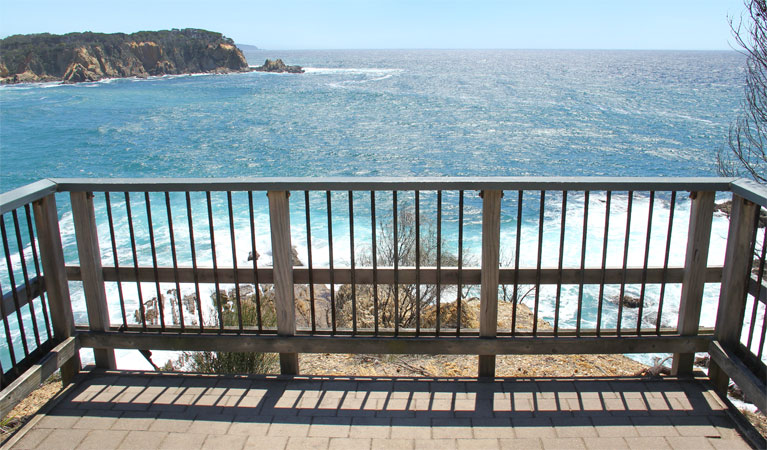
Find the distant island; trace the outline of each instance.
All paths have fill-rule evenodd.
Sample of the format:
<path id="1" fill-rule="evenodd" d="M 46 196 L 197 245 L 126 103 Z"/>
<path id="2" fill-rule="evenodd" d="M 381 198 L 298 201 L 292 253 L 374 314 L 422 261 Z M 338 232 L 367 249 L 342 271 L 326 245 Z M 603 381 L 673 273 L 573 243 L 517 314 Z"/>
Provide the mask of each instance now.
<path id="1" fill-rule="evenodd" d="M 252 70 L 240 50 L 235 46 L 233 41 L 219 33 L 196 29 L 173 29 L 160 31 L 145 31 L 129 34 L 118 33 L 110 34 L 86 32 L 61 35 L 44 34 L 16 35 L 0 40 L 0 84 L 57 81 L 72 83 L 123 77 L 144 77 L 171 74 L 244 72 Z"/>

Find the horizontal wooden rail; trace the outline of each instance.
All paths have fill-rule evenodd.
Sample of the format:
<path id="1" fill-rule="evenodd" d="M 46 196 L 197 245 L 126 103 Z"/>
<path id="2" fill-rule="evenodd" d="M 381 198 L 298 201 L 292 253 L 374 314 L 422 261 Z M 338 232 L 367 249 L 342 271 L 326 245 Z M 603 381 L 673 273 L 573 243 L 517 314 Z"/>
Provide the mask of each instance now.
<path id="1" fill-rule="evenodd" d="M 707 350 L 711 339 L 706 336 L 683 337 L 678 335 L 670 336 L 575 338 L 458 338 L 358 337 L 215 335 L 161 333 L 157 334 L 118 332 L 83 332 L 78 334 L 82 347 L 160 350 L 215 351 L 274 353 L 427 354 L 608 354 L 671 352 L 698 352 Z"/>
<path id="2" fill-rule="evenodd" d="M 25 398 L 57 370 L 60 368 L 74 356 L 79 349 L 79 343 L 75 337 L 69 337 L 46 354 L 35 364 L 31 367 L 21 376 L 0 392 L 0 417 L 5 417 L 19 402 Z"/>
<path id="3" fill-rule="evenodd" d="M 598 268 L 581 270 L 573 268 L 562 270 L 561 284 L 620 284 L 624 282 L 629 284 L 650 283 L 681 283 L 683 278 L 683 268 L 668 268 L 664 273 L 664 268 L 648 268 L 646 274 L 642 268 L 627 268 L 625 272 L 620 268 L 608 268 L 604 271 Z M 119 280 L 123 282 L 155 282 L 155 269 L 151 267 L 141 267 L 137 270 L 127 265 L 118 269 L 106 265 L 103 269 L 104 280 L 114 282 Z M 464 268 L 460 270 L 454 267 L 442 267 L 439 271 L 440 283 L 444 285 L 457 285 L 459 272 L 462 285 L 479 285 L 481 272 L 479 268 Z M 421 284 L 436 284 L 438 271 L 435 267 L 423 267 L 418 270 L 412 267 L 401 267 L 396 271 L 398 284 L 415 284 L 418 276 Z M 374 270 L 370 268 L 354 268 L 355 284 L 372 284 L 374 279 Z M 393 284 L 395 279 L 395 270 L 390 267 L 380 267 L 375 270 L 378 284 Z M 556 284 L 560 281 L 558 268 L 547 268 L 540 271 L 540 284 Z M 312 273 L 312 281 L 316 284 L 327 284 L 331 282 L 331 270 L 327 268 L 313 268 Z M 352 269 L 335 267 L 333 271 L 333 283 L 338 284 L 351 283 Z M 519 284 L 536 284 L 538 273 L 536 269 L 519 269 L 517 280 Z M 176 282 L 175 269 L 168 267 L 161 267 L 157 269 L 157 281 L 167 283 Z M 217 282 L 230 284 L 235 283 L 234 268 L 220 268 L 216 270 Z M 195 270 L 190 267 L 178 267 L 178 282 L 185 283 L 195 283 Z M 215 283 L 214 268 L 197 268 L 197 279 L 198 283 Z M 309 269 L 297 266 L 293 271 L 294 284 L 309 284 Z M 237 280 L 242 284 L 255 282 L 253 268 L 237 268 Z M 709 283 L 721 282 L 722 266 L 706 268 L 705 281 Z M 515 279 L 515 269 L 499 269 L 499 280 L 501 284 L 513 284 Z M 272 268 L 258 268 L 258 284 L 271 284 L 273 280 Z M 81 281 L 82 277 L 79 266 L 67 266 L 67 278 L 72 281 Z"/>
<path id="4" fill-rule="evenodd" d="M 18 299 L 19 307 L 23 307 L 33 300 L 41 296 L 44 291 L 44 280 L 42 276 L 30 279 L 28 285 L 22 285 L 15 288 L 17 299 Z M 16 309 L 16 305 L 14 299 L 14 294 L 12 290 L 2 295 L 2 301 L 4 309 L 7 315 L 15 313 Z M 31 293 L 28 297 L 27 290 Z"/>
<path id="5" fill-rule="evenodd" d="M 167 326 L 163 329 L 160 325 L 148 325 L 145 331 L 142 325 L 114 326 L 110 327 L 110 331 L 159 333 L 163 332 L 173 334 L 202 334 L 213 335 L 230 334 L 258 336 L 269 335 L 277 335 L 276 327 L 264 327 L 261 331 L 255 326 L 244 326 L 242 330 L 234 326 L 226 326 L 222 332 L 219 328 L 207 328 L 201 329 L 196 326 L 187 326 L 183 329 L 178 326 Z M 537 330 L 534 336 L 531 330 L 516 330 L 513 336 L 509 329 L 500 329 L 496 335 L 501 338 L 515 337 L 583 337 L 587 338 L 602 337 L 618 337 L 617 330 L 613 328 L 601 328 L 598 336 L 595 329 L 589 329 L 583 328 L 577 331 L 572 328 L 561 328 L 555 332 L 551 330 Z M 335 332 L 328 328 L 321 328 L 314 331 L 306 327 L 298 327 L 295 335 L 312 336 L 366 336 L 393 337 L 395 332 L 393 328 L 387 328 L 379 327 L 378 332 L 371 328 L 358 328 L 356 332 L 350 328 L 337 328 Z M 413 328 L 398 328 L 397 335 L 401 337 L 436 336 L 436 328 L 421 328 L 417 331 Z M 641 336 L 673 336 L 678 334 L 677 329 L 669 327 L 658 330 L 651 328 L 644 328 L 639 331 Z M 479 329 L 461 328 L 461 337 L 479 337 Z M 698 330 L 698 334 L 702 336 L 713 336 L 714 329 L 709 327 L 703 327 Z M 456 329 L 449 327 L 442 327 L 440 332 L 444 336 L 450 336 Z M 623 329 L 622 336 L 635 336 L 636 329 Z M 90 329 L 84 325 L 77 325 L 78 332 L 85 332 Z"/>
<path id="6" fill-rule="evenodd" d="M 0 194 L 0 214 L 4 214 L 31 203 L 57 191 L 57 185 L 50 180 L 41 180 L 5 193 Z"/>
<path id="7" fill-rule="evenodd" d="M 735 194 L 747 200 L 767 208 L 767 187 L 748 179 L 737 179 L 732 182 L 729 189 Z"/>
<path id="8" fill-rule="evenodd" d="M 281 177 L 275 178 L 113 178 L 102 179 L 82 178 L 58 178 L 52 179 L 60 191 L 139 192 L 190 192 L 213 191 L 296 191 L 300 190 L 331 191 L 432 190 L 508 190 L 629 191 L 727 191 L 736 178 L 694 177 L 666 178 L 662 177 L 366 177 L 330 177 L 326 178 L 306 177 Z"/>
<path id="9" fill-rule="evenodd" d="M 767 391 L 764 380 L 757 377 L 740 359 L 734 352 L 725 348 L 717 341 L 711 341 L 708 351 L 712 360 L 743 390 L 748 401 L 753 402 L 762 413 L 767 413 Z"/>

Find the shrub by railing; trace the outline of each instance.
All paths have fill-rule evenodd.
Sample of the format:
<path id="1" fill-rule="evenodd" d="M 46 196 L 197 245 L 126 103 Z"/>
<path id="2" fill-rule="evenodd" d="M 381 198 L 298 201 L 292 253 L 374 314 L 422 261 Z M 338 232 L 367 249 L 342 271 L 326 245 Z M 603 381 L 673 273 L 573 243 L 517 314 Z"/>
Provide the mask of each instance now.
<path id="1" fill-rule="evenodd" d="M 279 353 L 282 373 L 298 373 L 298 352 L 479 354 L 479 376 L 494 376 L 495 355 L 517 353 L 675 353 L 673 371 L 680 375 L 691 374 L 694 352 L 712 353 L 711 376 L 720 389 L 730 376 L 752 397 L 764 391 L 764 332 L 764 245 L 757 244 L 758 210 L 767 203 L 763 187 L 733 179 L 556 178 L 348 179 L 242 179 L 96 180 L 62 179 L 39 182 L 0 197 L 6 273 L 2 312 L 8 350 L 16 351 L 12 318 L 29 302 L 36 345 L 41 353 L 62 342 L 73 357 L 65 364 L 67 380 L 79 365 L 74 348 L 93 347 L 96 366 L 114 368 L 114 348 Z M 733 191 L 733 203 L 724 266 L 708 265 L 715 197 Z M 705 283 L 721 283 L 720 307 L 715 329 L 700 326 Z M 26 360 L 12 355 L 3 379 L 19 384 L 19 374 L 40 356 L 22 344 Z M 87 323 L 75 330 L 68 281 L 82 283 L 74 298 L 84 298 Z M 511 311 L 511 323 L 498 322 L 499 296 Z M 66 361 L 39 366 L 33 381 Z M 530 310 L 529 325 L 518 318 L 523 300 Z M 58 215 L 54 192 L 69 192 L 69 201 L 60 198 Z M 43 332 L 39 315 L 52 324 L 53 334 Z M 26 336 L 30 327 L 18 319 L 20 333 Z M 684 248 L 684 262 L 669 255 Z M 67 224 L 64 245 L 58 223 Z M 36 261 L 39 253 L 42 271 L 25 260 Z"/>

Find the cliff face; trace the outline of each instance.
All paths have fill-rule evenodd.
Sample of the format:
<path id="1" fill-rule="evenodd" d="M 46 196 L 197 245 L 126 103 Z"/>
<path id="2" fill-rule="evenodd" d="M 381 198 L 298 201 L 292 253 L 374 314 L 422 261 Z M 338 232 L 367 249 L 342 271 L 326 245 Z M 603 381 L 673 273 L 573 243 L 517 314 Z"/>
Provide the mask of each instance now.
<path id="1" fill-rule="evenodd" d="M 73 82 L 96 81 L 105 78 L 194 73 L 219 73 L 248 71 L 248 65 L 242 53 L 231 40 L 218 33 L 194 29 L 174 30 L 169 31 L 139 32 L 131 34 L 73 33 L 62 35 L 39 34 L 29 35 L 16 35 L 0 40 L 0 85 L 24 82 L 55 81 Z"/>

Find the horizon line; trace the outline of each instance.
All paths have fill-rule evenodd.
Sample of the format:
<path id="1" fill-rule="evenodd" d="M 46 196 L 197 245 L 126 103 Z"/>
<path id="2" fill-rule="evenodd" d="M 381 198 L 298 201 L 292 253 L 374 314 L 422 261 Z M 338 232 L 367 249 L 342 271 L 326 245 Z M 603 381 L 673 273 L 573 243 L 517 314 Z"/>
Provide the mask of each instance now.
<path id="1" fill-rule="evenodd" d="M 241 45 L 245 46 L 254 47 L 259 51 L 482 51 L 492 51 L 506 50 L 521 51 L 645 51 L 668 52 L 730 52 L 741 53 L 738 49 L 730 48 L 699 49 L 677 48 L 672 49 L 650 48 L 567 48 L 563 47 L 559 48 L 529 47 L 421 47 L 372 47 L 366 48 L 360 47 L 338 48 L 264 48 L 253 44 L 249 44 L 234 42 L 237 46 Z"/>

